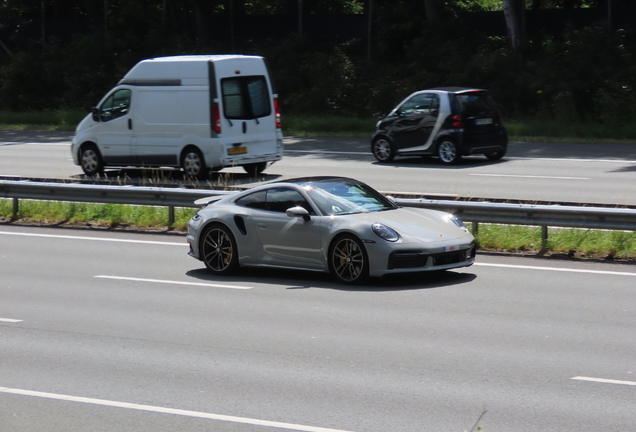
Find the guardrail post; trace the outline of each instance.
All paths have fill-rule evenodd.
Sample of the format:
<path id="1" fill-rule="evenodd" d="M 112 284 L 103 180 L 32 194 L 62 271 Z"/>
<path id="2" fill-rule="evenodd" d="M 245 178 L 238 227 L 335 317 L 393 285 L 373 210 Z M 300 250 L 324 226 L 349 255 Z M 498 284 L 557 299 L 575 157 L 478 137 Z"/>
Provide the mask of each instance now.
<path id="1" fill-rule="evenodd" d="M 541 238 L 542 248 L 546 248 L 548 243 L 548 226 L 544 226 L 541 226 Z"/>
<path id="2" fill-rule="evenodd" d="M 174 206 L 168 206 L 168 227 L 171 228 L 174 226 L 175 218 L 175 213 Z"/>
<path id="3" fill-rule="evenodd" d="M 19 198 L 15 197 L 13 199 L 13 219 L 16 219 L 18 215 L 19 209 Z"/>
<path id="4" fill-rule="evenodd" d="M 479 228 L 479 223 L 477 221 L 473 221 L 472 224 L 472 232 L 473 236 L 476 236 L 478 234 Z"/>

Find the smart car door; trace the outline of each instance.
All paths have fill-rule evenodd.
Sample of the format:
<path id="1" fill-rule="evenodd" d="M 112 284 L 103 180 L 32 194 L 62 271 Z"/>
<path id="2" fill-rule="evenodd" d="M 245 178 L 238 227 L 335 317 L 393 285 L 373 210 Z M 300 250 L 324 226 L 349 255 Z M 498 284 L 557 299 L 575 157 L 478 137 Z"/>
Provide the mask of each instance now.
<path id="1" fill-rule="evenodd" d="M 394 123 L 392 134 L 397 149 L 402 150 L 411 150 L 420 149 L 426 145 L 436 123 L 439 112 L 439 99 L 437 95 L 425 93 L 423 94 L 417 94 L 410 98 L 401 105 L 396 112 L 399 117 Z"/>

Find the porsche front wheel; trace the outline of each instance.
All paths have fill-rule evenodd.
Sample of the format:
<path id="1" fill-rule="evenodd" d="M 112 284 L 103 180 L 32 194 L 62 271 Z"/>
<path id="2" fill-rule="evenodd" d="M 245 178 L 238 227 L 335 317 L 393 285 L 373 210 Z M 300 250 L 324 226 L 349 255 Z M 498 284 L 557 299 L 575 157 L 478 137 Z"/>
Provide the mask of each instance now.
<path id="1" fill-rule="evenodd" d="M 348 284 L 356 284 L 362 282 L 368 275 L 369 266 L 366 252 L 360 240 L 351 235 L 343 235 L 334 241 L 329 253 L 329 267 L 331 272 L 340 282 Z"/>
<path id="2" fill-rule="evenodd" d="M 201 257 L 207 268 L 212 272 L 216 274 L 228 274 L 235 270 L 238 266 L 238 253 L 235 240 L 232 234 L 228 228 L 221 224 L 214 224 L 203 233 L 201 244 Z"/>

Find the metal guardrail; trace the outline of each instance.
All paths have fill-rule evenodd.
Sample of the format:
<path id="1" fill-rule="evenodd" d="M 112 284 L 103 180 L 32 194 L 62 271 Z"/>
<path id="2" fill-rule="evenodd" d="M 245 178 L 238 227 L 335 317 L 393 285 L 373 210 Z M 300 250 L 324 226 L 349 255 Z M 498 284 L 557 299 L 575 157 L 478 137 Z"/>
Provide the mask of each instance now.
<path id="1" fill-rule="evenodd" d="M 541 226 L 543 242 L 547 241 L 548 227 L 563 227 L 636 231 L 636 209 L 579 206 L 518 204 L 486 202 L 397 198 L 397 203 L 404 207 L 416 207 L 440 210 L 455 214 L 464 221 L 473 223 L 473 232 L 477 232 L 479 223 L 488 223 Z M 236 192 L 231 191 L 177 188 L 129 186 L 116 186 L 64 183 L 0 180 L 0 198 L 12 198 L 14 218 L 19 212 L 19 199 L 66 201 L 138 205 L 165 206 L 169 209 L 168 227 L 174 224 L 174 208 L 196 208 L 194 201 L 201 198 L 231 194 Z"/>

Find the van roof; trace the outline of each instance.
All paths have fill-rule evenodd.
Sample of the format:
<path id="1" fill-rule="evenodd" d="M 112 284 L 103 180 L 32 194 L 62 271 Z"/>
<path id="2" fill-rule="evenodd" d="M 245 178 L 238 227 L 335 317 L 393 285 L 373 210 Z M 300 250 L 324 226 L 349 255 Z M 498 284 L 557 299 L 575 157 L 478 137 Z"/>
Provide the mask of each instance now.
<path id="1" fill-rule="evenodd" d="M 143 82 L 153 82 L 157 85 L 158 80 L 182 80 L 182 85 L 202 85 L 207 82 L 209 63 L 228 64 L 225 69 L 241 67 L 253 71 L 255 67 L 259 68 L 264 67 L 264 60 L 262 56 L 246 55 L 179 55 L 177 56 L 158 57 L 140 61 L 128 72 L 120 82 L 139 85 Z"/>
<path id="2" fill-rule="evenodd" d="M 229 60 L 234 59 L 257 58 L 262 58 L 261 56 L 249 55 L 232 54 L 218 55 L 181 55 L 158 57 L 143 60 L 144 62 L 148 61 L 157 62 L 195 62 L 200 61 L 204 62 L 213 61 Z"/>

